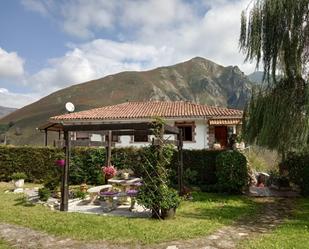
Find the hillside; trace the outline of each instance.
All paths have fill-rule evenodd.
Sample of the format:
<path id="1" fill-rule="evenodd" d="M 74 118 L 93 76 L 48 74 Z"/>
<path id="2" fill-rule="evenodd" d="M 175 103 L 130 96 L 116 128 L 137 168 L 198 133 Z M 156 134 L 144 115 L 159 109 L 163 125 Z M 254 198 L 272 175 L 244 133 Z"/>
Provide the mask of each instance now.
<path id="1" fill-rule="evenodd" d="M 5 116 L 15 111 L 16 110 L 18 109 L 14 108 L 0 106 L 0 118 Z"/>
<path id="2" fill-rule="evenodd" d="M 14 144 L 43 144 L 43 136 L 35 128 L 47 121 L 50 116 L 61 114 L 65 112 L 64 104 L 69 101 L 74 103 L 77 111 L 88 109 L 100 106 L 110 105 L 130 101 L 165 100 L 187 100 L 199 103 L 237 108 L 242 108 L 249 97 L 252 85 L 248 78 L 235 66 L 223 67 L 203 58 L 197 57 L 188 61 L 171 66 L 166 67 L 162 67 L 148 71 L 138 72 L 133 71 L 120 73 L 84 83 L 75 85 L 69 87 L 53 93 L 32 104 L 18 110 L 0 120 L 1 124 L 14 123 L 8 133 L 10 142 Z"/>

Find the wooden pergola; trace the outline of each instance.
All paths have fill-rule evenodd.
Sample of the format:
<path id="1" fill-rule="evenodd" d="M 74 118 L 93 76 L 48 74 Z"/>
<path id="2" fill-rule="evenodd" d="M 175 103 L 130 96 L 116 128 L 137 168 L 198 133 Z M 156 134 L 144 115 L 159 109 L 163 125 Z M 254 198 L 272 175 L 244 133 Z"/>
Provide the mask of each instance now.
<path id="1" fill-rule="evenodd" d="M 71 123 L 59 122 L 50 122 L 43 125 L 38 128 L 39 130 L 44 132 L 44 143 L 46 147 L 48 144 L 48 131 L 58 132 L 60 141 L 61 137 L 61 133 L 63 133 L 63 147 L 65 151 L 65 165 L 63 168 L 61 186 L 61 198 L 60 211 L 68 211 L 69 181 L 69 174 L 71 151 L 72 144 L 70 132 L 76 132 L 81 131 L 90 133 L 96 131 L 107 136 L 107 140 L 101 144 L 105 146 L 107 152 L 106 165 L 111 165 L 111 150 L 113 145 L 112 140 L 112 135 L 124 136 L 125 135 L 154 135 L 153 126 L 152 122 L 128 123 L 79 123 L 69 122 Z M 183 151 L 182 153 L 183 143 L 182 130 L 172 126 L 167 125 L 163 125 L 162 130 L 162 134 L 177 135 L 177 141 L 167 141 L 168 143 L 172 143 L 176 145 L 179 152 L 178 155 L 178 182 L 179 192 L 181 193 L 183 186 Z M 152 141 L 156 144 L 156 139 Z"/>

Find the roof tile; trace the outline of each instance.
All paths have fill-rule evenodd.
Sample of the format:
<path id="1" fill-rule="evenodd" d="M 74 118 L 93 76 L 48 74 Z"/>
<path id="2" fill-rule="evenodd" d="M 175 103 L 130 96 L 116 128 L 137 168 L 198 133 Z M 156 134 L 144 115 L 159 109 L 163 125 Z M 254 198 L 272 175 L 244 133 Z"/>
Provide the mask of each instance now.
<path id="1" fill-rule="evenodd" d="M 240 110 L 197 104 L 185 101 L 177 101 L 173 102 L 169 101 L 151 101 L 147 102 L 128 102 L 111 106 L 108 106 L 67 114 L 52 117 L 51 120 L 112 120 L 125 119 L 148 118 L 152 118 L 155 116 L 159 116 L 165 118 L 188 117 L 231 117 L 240 118 L 243 112 Z"/>

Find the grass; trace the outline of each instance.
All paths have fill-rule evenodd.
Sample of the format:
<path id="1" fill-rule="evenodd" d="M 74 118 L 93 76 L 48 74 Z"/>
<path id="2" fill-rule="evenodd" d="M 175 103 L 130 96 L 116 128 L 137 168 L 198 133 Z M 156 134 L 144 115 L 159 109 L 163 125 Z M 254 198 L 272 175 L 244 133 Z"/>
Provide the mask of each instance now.
<path id="1" fill-rule="evenodd" d="M 277 153 L 276 152 L 261 148 L 257 146 L 251 146 L 250 149 L 245 152 L 251 168 L 259 172 L 263 171 L 264 172 L 269 172 L 273 171 L 278 168 L 277 167 L 279 162 L 279 157 Z"/>
<path id="2" fill-rule="evenodd" d="M 23 200 L 23 196 L 19 194 L 4 193 L 4 190 L 8 188 L 8 184 L 0 183 L 0 221 L 25 226 L 51 234 L 81 240 L 105 240 L 120 243 L 135 243 L 149 244 L 173 240 L 193 238 L 206 235 L 223 226 L 231 223 L 241 216 L 254 214 L 257 209 L 257 205 L 251 200 L 245 197 L 239 196 L 227 196 L 215 194 L 197 193 L 194 194 L 194 201 L 184 201 L 178 210 L 176 219 L 172 220 L 161 221 L 149 219 L 117 217 L 111 217 L 73 213 L 68 213 L 56 211 L 52 211 L 45 207 L 38 205 L 34 206 L 26 204 Z"/>
<path id="3" fill-rule="evenodd" d="M 292 217 L 285 222 L 285 223 L 281 225 L 270 234 L 264 235 L 252 240 L 248 241 L 244 241 L 240 244 L 239 248 L 254 249 L 293 249 L 298 249 L 309 248 L 309 198 L 302 198 L 297 201 L 297 206 Z"/>
<path id="4" fill-rule="evenodd" d="M 0 249 L 9 249 L 12 247 L 8 245 L 8 243 L 0 238 Z"/>

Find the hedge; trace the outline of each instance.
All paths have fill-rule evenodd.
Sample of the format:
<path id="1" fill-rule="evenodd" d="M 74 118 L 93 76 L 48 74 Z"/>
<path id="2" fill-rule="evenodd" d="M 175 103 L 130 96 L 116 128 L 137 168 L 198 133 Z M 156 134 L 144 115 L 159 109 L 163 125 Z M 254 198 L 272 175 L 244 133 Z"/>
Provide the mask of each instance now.
<path id="1" fill-rule="evenodd" d="M 57 148 L 45 147 L 22 147 L 0 146 L 0 181 L 6 181 L 10 180 L 10 176 L 15 172 L 23 172 L 27 174 L 28 181 L 33 182 L 42 182 L 56 176 L 60 176 L 62 170 L 55 163 L 56 159 L 64 158 L 63 151 Z M 104 165 L 105 159 L 105 148 L 76 147 L 72 149 L 71 155 L 70 174 L 70 184 L 79 184 L 85 182 L 89 184 L 100 184 L 104 183 L 100 168 Z M 189 185 L 209 185 L 217 182 L 215 170 L 216 166 L 216 158 L 220 151 L 198 150 L 183 150 L 184 166 L 184 175 L 185 183 Z M 126 168 L 131 169 L 137 174 L 142 171 L 140 167 L 143 167 L 143 160 L 141 157 L 143 154 L 143 149 L 130 147 L 126 148 L 114 148 L 112 152 L 112 162 L 118 169 L 122 169 Z M 177 169 L 178 165 L 177 156 L 177 151 L 175 150 L 170 168 L 172 171 L 172 181 L 177 184 Z"/>
<path id="2" fill-rule="evenodd" d="M 301 153 L 289 153 L 285 161 L 282 162 L 283 168 L 287 169 L 288 170 L 288 174 L 289 180 L 295 184 L 299 185 L 301 192 L 304 196 L 309 196 L 309 154 L 308 152 L 305 152 Z"/>

